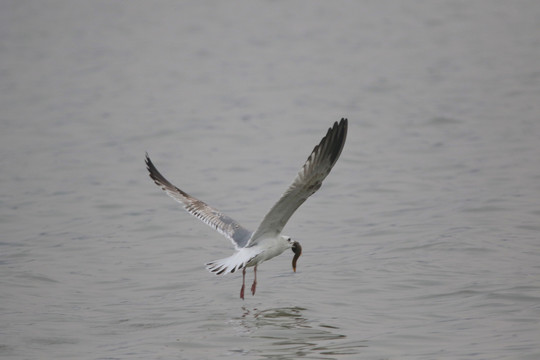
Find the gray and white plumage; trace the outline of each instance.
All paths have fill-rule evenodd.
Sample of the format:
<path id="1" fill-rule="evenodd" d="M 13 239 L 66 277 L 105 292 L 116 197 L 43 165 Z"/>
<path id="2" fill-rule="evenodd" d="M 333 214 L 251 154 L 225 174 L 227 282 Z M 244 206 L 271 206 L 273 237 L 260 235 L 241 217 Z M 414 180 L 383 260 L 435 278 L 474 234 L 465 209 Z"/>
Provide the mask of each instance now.
<path id="1" fill-rule="evenodd" d="M 150 176 L 158 186 L 159 186 L 171 197 L 184 205 L 184 208 L 190 213 L 229 239 L 237 249 L 245 247 L 251 237 L 252 232 L 242 227 L 239 223 L 203 202 L 191 196 L 169 182 L 156 168 L 146 153 L 146 163 Z"/>
<path id="2" fill-rule="evenodd" d="M 232 242 L 236 250 L 233 256 L 207 263 L 207 268 L 217 274 L 231 273 L 243 268 L 243 280 L 245 280 L 245 268 L 255 266 L 255 280 L 257 265 L 278 255 L 287 249 L 292 248 L 295 253 L 292 269 L 296 270 L 296 262 L 301 252 L 301 245 L 280 233 L 297 208 L 319 189 L 341 154 L 346 139 L 348 124 L 347 119 L 342 118 L 340 122 L 335 122 L 312 152 L 290 186 L 266 215 L 256 230 L 252 232 L 242 226 L 236 221 L 183 191 L 168 181 L 156 168 L 147 154 L 145 160 L 150 177 L 170 196 L 182 204 L 186 210 L 222 234 Z M 252 287 L 252 293 L 255 293 L 256 279 Z M 241 298 L 244 298 L 244 283 L 241 292 Z"/>

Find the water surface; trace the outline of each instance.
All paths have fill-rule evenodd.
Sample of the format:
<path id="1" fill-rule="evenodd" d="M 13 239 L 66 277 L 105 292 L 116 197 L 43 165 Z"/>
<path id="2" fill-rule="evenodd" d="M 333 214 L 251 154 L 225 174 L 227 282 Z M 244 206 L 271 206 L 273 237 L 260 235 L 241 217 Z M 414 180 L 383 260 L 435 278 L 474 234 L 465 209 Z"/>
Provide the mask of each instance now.
<path id="1" fill-rule="evenodd" d="M 0 182 L 0 357 L 7 359 L 419 359 L 536 359 L 540 357 L 540 140 L 540 5 L 536 1 L 335 2 L 127 2 L 13 1 L 0 4 L 1 57 Z M 349 136 L 341 158 L 319 192 L 301 207 L 284 230 L 305 249 L 293 274 L 289 252 L 259 267 L 257 295 L 239 300 L 240 274 L 218 277 L 206 272 L 203 263 L 231 254 L 230 242 L 186 213 L 148 179 L 143 160 L 146 150 L 167 179 L 253 229 L 282 193 L 330 125 L 342 117 L 349 117 Z"/>

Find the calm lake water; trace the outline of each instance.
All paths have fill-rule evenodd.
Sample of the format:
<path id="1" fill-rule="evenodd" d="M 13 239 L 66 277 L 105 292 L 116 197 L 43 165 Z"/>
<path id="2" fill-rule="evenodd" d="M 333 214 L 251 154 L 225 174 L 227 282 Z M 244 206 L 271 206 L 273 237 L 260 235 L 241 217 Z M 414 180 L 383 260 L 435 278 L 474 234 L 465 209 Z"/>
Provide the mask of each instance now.
<path id="1" fill-rule="evenodd" d="M 0 6 L 0 166 L 0 358 L 13 359 L 540 359 L 540 2 L 536 1 L 310 1 L 156 2 L 132 1 L 1 1 Z M 349 117 L 349 134 L 342 156 L 320 191 L 301 207 L 284 230 L 305 249 L 293 274 L 290 251 L 259 267 L 257 295 L 239 299 L 241 274 L 216 277 L 205 270 L 203 263 L 231 255 L 231 243 L 184 211 L 149 180 L 143 161 L 146 150 L 167 179 L 253 229 L 283 192 L 330 125 L 342 117 Z"/>

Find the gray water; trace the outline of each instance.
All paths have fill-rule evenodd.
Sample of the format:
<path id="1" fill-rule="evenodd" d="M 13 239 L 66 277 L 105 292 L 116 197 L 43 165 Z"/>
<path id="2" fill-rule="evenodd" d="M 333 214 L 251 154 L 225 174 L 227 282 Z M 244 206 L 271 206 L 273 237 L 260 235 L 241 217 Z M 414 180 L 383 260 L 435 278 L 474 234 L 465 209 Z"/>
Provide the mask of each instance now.
<path id="1" fill-rule="evenodd" d="M 0 237 L 0 358 L 11 359 L 539 359 L 540 352 L 540 1 L 262 1 L 258 2 L 178 1 L 1 1 L 0 6 Z M 232 254 L 230 242 L 185 212 L 149 180 L 143 161 L 145 150 L 171 182 L 216 207 L 252 230 L 281 194 L 330 125 L 342 117 L 349 117 L 349 134 L 342 156 L 319 192 L 306 202 L 293 217 L 284 231 L 304 246 L 297 273 L 292 273 L 290 251 L 259 267 L 257 295 L 239 299 L 241 275 L 213 276 L 202 264 Z"/>

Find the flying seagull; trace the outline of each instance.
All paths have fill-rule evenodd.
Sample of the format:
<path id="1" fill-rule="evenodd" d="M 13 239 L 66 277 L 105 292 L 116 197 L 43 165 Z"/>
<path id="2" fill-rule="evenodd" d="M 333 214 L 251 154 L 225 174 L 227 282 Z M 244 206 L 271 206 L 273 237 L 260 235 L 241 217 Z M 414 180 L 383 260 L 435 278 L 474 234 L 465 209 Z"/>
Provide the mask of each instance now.
<path id="1" fill-rule="evenodd" d="M 233 273 L 237 270 L 242 269 L 243 280 L 239 298 L 244 299 L 245 277 L 247 267 L 254 267 L 254 281 L 251 288 L 252 295 L 255 294 L 257 282 L 256 277 L 258 265 L 281 254 L 287 249 L 291 249 L 294 254 L 292 262 L 293 271 L 296 271 L 296 263 L 303 249 L 297 241 L 292 241 L 290 236 L 280 235 L 283 229 L 291 216 L 304 201 L 318 190 L 340 156 L 346 139 L 348 124 L 347 119 L 342 118 L 339 123 L 335 122 L 321 141 L 314 149 L 292 183 L 278 201 L 270 210 L 254 232 L 250 231 L 228 216 L 183 191 L 168 181 L 156 168 L 147 154 L 145 160 L 150 177 L 159 186 L 171 197 L 182 204 L 187 211 L 229 239 L 235 247 L 235 253 L 230 257 L 210 262 L 206 264 L 208 270 L 218 275 Z"/>

